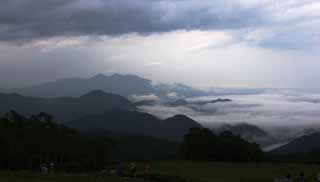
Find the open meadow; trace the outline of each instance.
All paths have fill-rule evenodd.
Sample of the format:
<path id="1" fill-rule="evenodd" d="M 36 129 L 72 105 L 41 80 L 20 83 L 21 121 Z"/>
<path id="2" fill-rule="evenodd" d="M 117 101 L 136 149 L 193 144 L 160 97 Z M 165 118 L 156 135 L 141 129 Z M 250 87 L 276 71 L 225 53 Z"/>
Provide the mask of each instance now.
<path id="1" fill-rule="evenodd" d="M 296 178 L 301 171 L 304 172 L 309 182 L 310 181 L 315 181 L 315 178 L 318 172 L 320 172 L 320 166 L 316 165 L 297 164 L 261 163 L 238 163 L 202 162 L 180 161 L 172 161 L 170 162 L 158 162 L 153 164 L 153 172 L 159 174 L 171 176 L 178 176 L 184 179 L 191 181 L 218 182 L 269 182 L 274 181 L 275 178 L 284 177 L 287 173 L 291 174 L 293 178 Z"/>
<path id="2" fill-rule="evenodd" d="M 307 178 L 307 181 L 314 181 L 318 172 L 320 172 L 320 166 L 316 165 L 297 164 L 261 163 L 226 163 L 204 162 L 182 161 L 161 161 L 157 162 L 152 162 L 152 175 L 158 178 L 160 180 L 147 180 L 127 178 L 122 178 L 103 176 L 95 174 L 78 174 L 68 175 L 64 174 L 44 175 L 26 172 L 20 172 L 16 173 L 10 172 L 1 172 L 0 179 L 1 182 L 103 182 L 108 181 L 112 182 L 123 181 L 176 181 L 183 179 L 183 181 L 200 182 L 273 182 L 275 178 L 284 177 L 288 172 L 292 175 L 294 179 L 298 176 L 299 172 L 304 172 Z M 142 174 L 143 170 L 143 163 L 138 163 L 138 174 Z"/>

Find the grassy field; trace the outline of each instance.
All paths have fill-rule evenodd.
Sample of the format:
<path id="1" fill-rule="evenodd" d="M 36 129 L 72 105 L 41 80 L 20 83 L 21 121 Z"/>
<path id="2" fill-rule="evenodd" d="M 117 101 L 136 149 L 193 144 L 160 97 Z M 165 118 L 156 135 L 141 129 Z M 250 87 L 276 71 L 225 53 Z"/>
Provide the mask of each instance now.
<path id="1" fill-rule="evenodd" d="M 151 163 L 152 167 L 152 173 L 157 175 L 177 177 L 194 182 L 273 182 L 275 178 L 284 176 L 290 172 L 295 178 L 301 170 L 306 174 L 308 181 L 315 181 L 315 177 L 318 172 L 320 172 L 320 166 L 295 164 L 279 164 L 263 163 L 259 164 L 249 163 L 217 163 L 201 162 L 179 161 L 163 161 Z M 142 181 L 140 180 L 133 180 L 127 179 L 125 180 L 117 178 L 104 177 L 93 175 L 41 175 L 24 172 L 15 173 L 7 172 L 0 172 L 0 182 L 104 182 L 108 181 L 112 182 L 123 181 Z M 143 168 L 143 164 L 138 164 L 138 172 L 142 172 Z"/>
<path id="2" fill-rule="evenodd" d="M 16 173 L 8 172 L 0 172 L 0 182 L 120 182 L 119 178 L 105 177 L 98 176 L 92 175 L 66 175 L 60 174 L 50 175 L 46 175 L 36 174 L 28 172 L 20 172 Z"/>
<path id="3" fill-rule="evenodd" d="M 153 164 L 153 172 L 160 174 L 166 175 L 170 175 L 179 176 L 183 178 L 191 181 L 206 182 L 273 182 L 275 178 L 284 177 L 287 173 L 291 173 L 292 177 L 297 177 L 300 171 L 304 172 L 309 182 L 310 181 L 315 181 L 316 174 L 320 172 L 320 166 L 311 165 L 291 164 L 252 163 L 227 163 L 201 162 L 179 161 L 173 161 L 169 162 L 158 162 Z"/>

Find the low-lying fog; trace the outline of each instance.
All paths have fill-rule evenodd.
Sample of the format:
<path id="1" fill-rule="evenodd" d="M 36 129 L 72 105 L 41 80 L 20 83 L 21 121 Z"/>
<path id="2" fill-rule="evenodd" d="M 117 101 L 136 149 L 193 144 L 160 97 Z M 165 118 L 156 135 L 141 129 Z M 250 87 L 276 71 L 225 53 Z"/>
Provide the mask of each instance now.
<path id="1" fill-rule="evenodd" d="M 157 116 L 161 118 L 166 118 L 178 114 L 184 114 L 192 118 L 207 127 L 215 128 L 222 124 L 228 123 L 229 124 L 246 123 L 258 126 L 274 137 L 285 138 L 289 140 L 303 134 L 310 129 L 316 129 L 320 128 L 320 94 L 310 94 L 293 91 L 270 91 L 259 94 L 237 95 L 223 95 L 206 97 L 186 98 L 187 104 L 174 107 L 174 106 L 166 104 L 168 102 L 153 96 L 148 96 L 134 97 L 137 99 L 142 99 L 157 100 L 153 105 L 148 105 L 140 106 L 139 109 Z M 219 98 L 224 99 L 230 99 L 233 101 L 227 102 L 220 102 L 201 104 L 196 103 L 215 100 Z M 171 100 L 177 100 L 177 96 Z M 279 143 L 284 141 L 282 139 Z"/>

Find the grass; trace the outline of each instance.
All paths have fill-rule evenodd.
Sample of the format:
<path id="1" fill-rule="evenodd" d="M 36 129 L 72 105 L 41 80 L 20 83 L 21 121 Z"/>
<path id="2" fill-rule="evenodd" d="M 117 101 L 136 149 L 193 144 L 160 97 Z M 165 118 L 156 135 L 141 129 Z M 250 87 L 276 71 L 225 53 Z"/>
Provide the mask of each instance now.
<path id="1" fill-rule="evenodd" d="M 282 177 L 289 173 L 295 178 L 299 174 L 300 170 L 304 172 L 308 180 L 306 181 L 315 181 L 316 174 L 320 172 L 320 166 L 314 165 L 293 164 L 251 163 L 227 163 L 180 161 L 160 161 L 158 162 L 151 162 L 151 167 L 152 173 L 156 176 L 176 177 L 184 179 L 194 182 L 273 182 L 275 178 Z M 25 172 L 14 173 L 8 172 L 0 172 L 0 182 L 107 182 L 130 181 L 136 181 L 131 179 L 123 180 L 118 178 L 102 177 L 91 175 L 65 175 L 61 174 L 49 175 L 42 175 Z M 143 163 L 138 163 L 138 172 L 143 172 Z"/>
<path id="2" fill-rule="evenodd" d="M 315 181 L 316 176 L 320 171 L 320 166 L 312 165 L 293 164 L 265 163 L 226 163 L 204 162 L 176 161 L 170 161 L 168 162 L 158 162 L 154 163 L 152 168 L 154 173 L 165 175 L 174 176 L 178 176 L 184 179 L 187 179 L 191 181 L 204 182 L 273 182 L 275 178 L 284 177 L 288 173 L 290 173 L 295 179 L 302 170 L 307 177 L 308 181 Z"/>
<path id="3" fill-rule="evenodd" d="M 64 174 L 44 175 L 27 172 L 19 172 L 15 173 L 9 172 L 1 172 L 0 175 L 0 182 L 117 182 L 122 181 L 118 179 L 120 178 L 105 177 L 101 177 L 93 175 L 68 175 Z"/>

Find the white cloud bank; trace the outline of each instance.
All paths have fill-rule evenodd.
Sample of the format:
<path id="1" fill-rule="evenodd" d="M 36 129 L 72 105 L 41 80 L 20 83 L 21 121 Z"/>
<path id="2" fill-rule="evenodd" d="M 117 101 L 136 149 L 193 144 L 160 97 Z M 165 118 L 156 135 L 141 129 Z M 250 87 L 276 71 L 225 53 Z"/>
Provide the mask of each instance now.
<path id="1" fill-rule="evenodd" d="M 212 103 L 201 106 L 194 105 L 175 107 L 166 107 L 162 105 L 148 106 L 144 106 L 140 108 L 143 111 L 157 115 L 158 117 L 165 118 L 178 114 L 184 114 L 205 125 L 211 127 L 224 123 L 234 124 L 239 123 L 247 123 L 256 125 L 272 132 L 287 128 L 296 132 L 309 128 L 320 128 L 320 94 L 292 94 L 270 93 L 264 93 L 266 94 L 252 95 L 234 95 L 226 96 L 224 97 L 232 99 L 232 102 Z M 218 98 L 216 97 L 210 97 L 206 98 L 198 98 L 202 100 L 210 100 Z M 195 99 L 189 99 L 189 102 L 195 101 Z"/>

